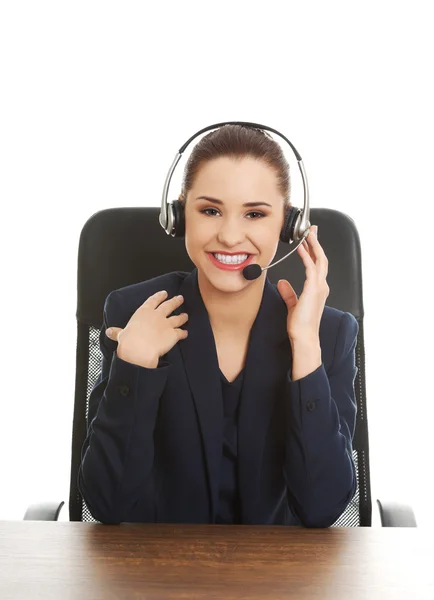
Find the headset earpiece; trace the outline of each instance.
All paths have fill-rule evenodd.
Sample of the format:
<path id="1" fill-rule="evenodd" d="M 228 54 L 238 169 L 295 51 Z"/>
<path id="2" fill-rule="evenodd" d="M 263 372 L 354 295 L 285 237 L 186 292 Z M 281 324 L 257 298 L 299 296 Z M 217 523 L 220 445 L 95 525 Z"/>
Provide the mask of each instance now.
<path id="1" fill-rule="evenodd" d="M 185 237 L 185 217 L 184 204 L 178 200 L 174 200 L 169 206 L 169 210 L 172 210 L 173 237 Z"/>
<path id="2" fill-rule="evenodd" d="M 283 224 L 280 236 L 280 241 L 287 243 L 300 241 L 298 239 L 294 239 L 294 232 L 299 219 L 300 219 L 301 209 L 294 207 L 290 207 L 285 215 L 284 224 Z"/>

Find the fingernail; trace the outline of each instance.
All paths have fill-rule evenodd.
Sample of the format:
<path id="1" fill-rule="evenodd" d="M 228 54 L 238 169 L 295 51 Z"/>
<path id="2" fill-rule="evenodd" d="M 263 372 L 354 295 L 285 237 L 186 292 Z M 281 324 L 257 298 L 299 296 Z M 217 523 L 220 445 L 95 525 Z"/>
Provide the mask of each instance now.
<path id="1" fill-rule="evenodd" d="M 106 330 L 107 337 L 108 336 L 110 337 L 112 334 L 112 329 L 110 328 Z"/>

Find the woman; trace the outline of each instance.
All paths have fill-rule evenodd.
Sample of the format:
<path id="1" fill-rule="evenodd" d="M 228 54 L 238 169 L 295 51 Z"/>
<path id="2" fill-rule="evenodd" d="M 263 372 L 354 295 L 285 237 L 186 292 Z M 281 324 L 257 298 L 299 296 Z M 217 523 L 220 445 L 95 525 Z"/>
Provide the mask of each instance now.
<path id="1" fill-rule="evenodd" d="M 306 281 L 299 299 L 288 281 L 269 282 L 265 270 L 257 280 L 247 281 L 240 272 L 250 261 L 267 266 L 275 254 L 289 198 L 289 167 L 277 142 L 260 130 L 238 125 L 227 125 L 207 135 L 194 147 L 186 166 L 180 200 L 184 205 L 186 250 L 196 267 L 192 273 L 174 272 L 112 292 L 106 299 L 100 343 L 103 356 L 102 371 L 90 395 L 87 436 L 84 444 L 78 482 L 83 497 L 94 518 L 104 523 L 145 522 L 277 524 L 327 527 L 335 523 L 354 495 L 357 484 L 351 449 L 357 413 L 353 383 L 357 372 L 354 359 L 359 324 L 351 314 L 324 305 L 329 292 L 326 278 L 329 264 L 313 227 L 297 251 L 306 269 Z"/>

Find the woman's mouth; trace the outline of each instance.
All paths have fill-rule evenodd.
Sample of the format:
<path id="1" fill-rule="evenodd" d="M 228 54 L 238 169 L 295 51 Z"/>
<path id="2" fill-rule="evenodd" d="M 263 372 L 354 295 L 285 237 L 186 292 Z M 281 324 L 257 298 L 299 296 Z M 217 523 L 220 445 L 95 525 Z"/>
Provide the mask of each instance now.
<path id="1" fill-rule="evenodd" d="M 225 254 L 221 253 L 217 253 L 207 252 L 208 255 L 212 263 L 218 268 L 223 270 L 232 271 L 236 271 L 241 270 L 249 264 L 253 258 L 254 254 L 247 254 L 243 253 L 232 255 Z"/>

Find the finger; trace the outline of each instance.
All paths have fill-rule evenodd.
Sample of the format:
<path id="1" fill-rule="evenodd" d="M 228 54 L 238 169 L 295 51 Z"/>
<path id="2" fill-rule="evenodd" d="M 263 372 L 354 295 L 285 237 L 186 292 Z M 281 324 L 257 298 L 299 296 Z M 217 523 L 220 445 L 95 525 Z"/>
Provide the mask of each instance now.
<path id="1" fill-rule="evenodd" d="M 178 341 L 183 339 L 187 338 L 188 334 L 188 332 L 187 330 L 179 329 L 175 329 L 176 332 L 178 337 Z"/>
<path id="2" fill-rule="evenodd" d="M 286 280 L 279 280 L 278 285 L 278 290 L 288 309 L 292 309 L 298 302 L 298 298 L 295 292 L 290 283 Z"/>
<path id="3" fill-rule="evenodd" d="M 302 243 L 303 248 L 308 252 L 310 257 L 314 260 L 314 257 L 310 247 L 305 239 Z"/>
<path id="4" fill-rule="evenodd" d="M 308 239 L 310 246 L 308 246 L 303 242 L 299 247 L 301 250 L 300 255 L 306 268 L 306 273 L 307 277 L 320 276 L 324 278 L 327 276 L 328 270 L 328 261 L 326 256 L 313 231 L 308 234 Z M 309 248 L 309 250 L 306 249 L 306 246 Z"/>
<path id="5" fill-rule="evenodd" d="M 147 298 L 147 300 L 141 305 L 153 308 L 156 309 L 161 303 L 166 298 L 168 294 L 166 290 L 161 290 Z"/>
<path id="6" fill-rule="evenodd" d="M 158 310 L 164 314 L 167 317 L 177 308 L 184 302 L 184 299 L 182 295 L 178 295 L 171 298 L 171 299 L 167 300 L 161 304 L 158 308 Z"/>
<path id="7" fill-rule="evenodd" d="M 283 279 L 278 281 L 277 287 L 280 294 L 282 298 L 285 302 L 292 300 L 297 297 L 295 292 L 293 288 L 290 283 L 286 280 L 283 280 Z"/>
<path id="8" fill-rule="evenodd" d="M 106 335 L 112 340 L 117 342 L 118 340 L 119 333 L 123 331 L 123 329 L 121 328 L 115 327 L 111 327 L 106 330 Z"/>
<path id="9" fill-rule="evenodd" d="M 315 230 L 313 231 L 311 230 L 308 237 L 308 241 L 310 245 L 310 255 L 315 263 L 319 268 L 321 275 L 326 276 L 328 272 L 328 260 L 322 247 L 317 238 L 318 227 L 314 226 Z"/>
<path id="10" fill-rule="evenodd" d="M 171 317 L 170 316 L 167 320 L 169 323 L 173 328 L 177 328 L 186 323 L 188 319 L 188 317 L 187 313 L 182 313 L 179 315 L 175 315 Z"/>
<path id="11" fill-rule="evenodd" d="M 306 247 L 305 242 L 301 243 L 297 250 L 299 250 L 299 254 L 302 260 L 306 270 L 306 277 L 309 278 L 316 276 L 316 265 L 309 251 Z"/>
<path id="12" fill-rule="evenodd" d="M 316 257 L 312 247 L 311 242 L 312 239 L 315 235 L 316 230 L 317 232 L 317 226 L 313 225 L 309 228 L 309 230 L 308 234 L 305 238 L 302 243 L 302 244 L 306 250 L 308 252 L 314 263 L 316 262 Z"/>

